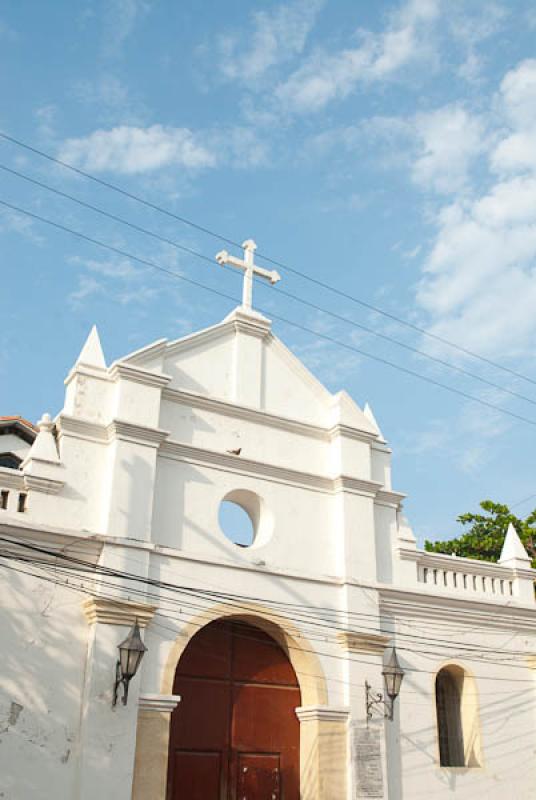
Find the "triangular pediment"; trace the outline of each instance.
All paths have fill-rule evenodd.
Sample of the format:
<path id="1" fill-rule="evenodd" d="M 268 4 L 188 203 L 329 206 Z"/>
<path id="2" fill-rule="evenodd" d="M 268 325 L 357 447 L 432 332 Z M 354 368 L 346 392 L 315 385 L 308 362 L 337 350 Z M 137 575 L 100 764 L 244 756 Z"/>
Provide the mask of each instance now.
<path id="1" fill-rule="evenodd" d="M 290 349 L 272 333 L 270 321 L 260 315 L 244 314 L 239 308 L 220 323 L 173 341 L 159 340 L 122 358 L 121 362 L 169 376 L 169 388 L 201 395 L 255 408 L 268 413 L 327 428 L 337 424 L 343 424 L 375 434 L 376 430 L 357 405 L 345 392 L 333 396 Z"/>

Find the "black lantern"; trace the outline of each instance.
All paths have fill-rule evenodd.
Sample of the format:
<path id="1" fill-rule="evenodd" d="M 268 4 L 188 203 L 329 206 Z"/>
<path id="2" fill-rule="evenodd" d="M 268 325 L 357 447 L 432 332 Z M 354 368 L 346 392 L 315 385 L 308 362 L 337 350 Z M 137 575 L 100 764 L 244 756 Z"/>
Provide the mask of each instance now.
<path id="1" fill-rule="evenodd" d="M 372 710 L 374 706 L 383 705 L 385 718 L 393 720 L 394 703 L 399 694 L 404 674 L 397 657 L 395 648 L 393 646 L 390 657 L 382 672 L 384 680 L 386 700 L 382 693 L 373 693 L 368 682 L 365 683 L 366 693 L 366 704 L 367 720 L 372 718 L 373 714 Z"/>
<path id="2" fill-rule="evenodd" d="M 395 648 L 393 648 L 388 662 L 383 669 L 382 674 L 384 678 L 385 692 L 392 702 L 396 699 L 400 691 L 402 681 L 404 676 L 404 672 L 399 663 Z"/>
<path id="3" fill-rule="evenodd" d="M 118 645 L 119 653 L 119 659 L 116 665 L 116 679 L 114 687 L 113 707 L 116 705 L 119 685 L 123 684 L 123 695 L 122 699 L 123 705 L 127 705 L 129 681 L 135 676 L 144 654 L 147 649 L 141 638 L 138 621 L 136 620 L 129 633 L 126 639 Z"/>

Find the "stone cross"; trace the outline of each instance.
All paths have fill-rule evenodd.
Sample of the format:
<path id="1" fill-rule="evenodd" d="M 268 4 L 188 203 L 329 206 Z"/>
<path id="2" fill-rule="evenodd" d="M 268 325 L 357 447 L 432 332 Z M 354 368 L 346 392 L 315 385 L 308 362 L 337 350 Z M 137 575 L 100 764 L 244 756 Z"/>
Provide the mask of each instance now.
<path id="1" fill-rule="evenodd" d="M 226 251 L 221 251 L 217 253 L 215 257 L 217 262 L 223 266 L 228 264 L 239 269 L 243 270 L 244 274 L 242 306 L 247 311 L 252 311 L 252 298 L 253 276 L 256 275 L 270 281 L 272 285 L 280 280 L 280 276 L 278 272 L 274 270 L 266 270 L 254 263 L 254 252 L 258 246 L 251 238 L 243 242 L 242 246 L 244 250 L 244 259 L 242 260 L 232 256 Z"/>

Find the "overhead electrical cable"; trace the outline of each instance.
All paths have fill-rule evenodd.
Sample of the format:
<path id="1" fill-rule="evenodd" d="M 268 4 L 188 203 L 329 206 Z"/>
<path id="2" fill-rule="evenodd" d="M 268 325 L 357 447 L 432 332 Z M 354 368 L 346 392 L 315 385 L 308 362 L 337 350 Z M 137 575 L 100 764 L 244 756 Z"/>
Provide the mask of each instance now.
<path id="1" fill-rule="evenodd" d="M 284 607 L 287 613 L 292 613 L 293 620 L 297 620 L 315 630 L 325 628 L 339 632 L 349 632 L 347 626 L 334 623 L 324 615 L 333 609 L 325 609 L 288 602 L 274 601 L 261 597 L 235 594 L 223 591 L 218 591 L 172 583 L 101 565 L 91 563 L 68 554 L 0 536 L 0 541 L 15 547 L 15 550 L 0 551 L 0 556 L 42 565 L 50 564 L 50 557 L 55 558 L 54 569 L 69 571 L 76 573 L 83 571 L 92 576 L 104 576 L 141 583 L 156 589 L 161 589 L 208 601 L 230 601 L 232 608 L 251 611 L 251 605 L 239 605 L 245 603 L 257 603 L 270 604 L 272 608 Z M 464 642 L 449 640 L 448 646 L 454 645 L 461 649 L 481 653 L 488 650 L 490 655 L 500 653 L 501 648 L 481 646 L 474 647 Z M 421 640 L 434 644 L 444 644 L 445 640 L 432 637 L 419 637 L 396 630 L 392 633 L 399 637 Z M 526 652 L 507 649 L 506 654 L 524 656 Z M 365 617 L 377 620 L 377 615 L 355 613 L 354 616 Z M 153 593 L 153 596 L 165 601 L 176 602 L 169 599 Z M 304 614 L 303 608 L 308 610 L 310 614 Z M 365 630 L 378 630 L 376 626 Z M 188 605 L 183 599 L 177 602 Z M 116 588 L 121 588 L 115 584 L 108 584 Z M 365 626 L 360 621 L 361 629 Z M 21 548 L 23 553 L 18 555 Z"/>
<path id="2" fill-rule="evenodd" d="M 338 660 L 360 663 L 369 665 L 369 662 L 357 658 L 351 653 L 347 657 L 338 655 L 334 653 L 318 650 L 308 649 L 287 644 L 288 649 L 300 652 L 309 652 L 326 657 Z M 63 583 L 55 577 L 50 578 L 34 573 L 25 573 L 58 585 L 63 585 L 68 588 L 95 596 L 95 589 L 77 587 L 70 583 Z M 512 683 L 522 683 L 531 682 L 523 679 L 507 678 L 502 678 L 498 676 L 493 676 L 479 675 L 478 677 L 482 679 L 503 680 Z M 408 648 L 397 645 L 397 649 L 421 655 L 427 655 L 426 651 L 421 651 L 414 647 Z M 436 674 L 437 670 L 425 670 L 414 668 L 409 668 L 405 671 L 419 673 Z M 96 596 L 104 599 L 121 600 L 121 595 L 111 596 L 101 593 L 97 593 Z M 497 666 L 507 666 L 511 668 L 519 665 L 509 663 L 485 661 Z M 213 617 L 209 617 L 206 622 L 193 623 L 199 630 L 211 621 L 214 621 Z M 176 621 L 174 617 L 158 612 L 159 616 L 169 620 Z M 325 638 L 317 638 L 314 640 L 320 642 L 325 641 L 329 643 L 329 640 Z M 244 610 L 251 613 L 253 607 L 246 607 Z M 470 656 L 464 656 L 469 660 L 480 660 Z M 444 653 L 437 654 L 433 653 L 432 655 L 439 655 L 444 657 Z M 189 605 L 181 601 L 181 605 L 187 606 Z M 337 640 L 332 639 L 330 643 L 335 643 Z M 154 599 L 159 600 L 159 596 L 154 596 Z M 236 606 L 229 609 L 236 611 Z M 1 564 L 9 569 L 9 565 Z M 176 630 L 170 629 L 175 635 Z M 150 593 L 148 599 L 152 599 Z M 207 606 L 204 610 L 209 611 Z M 16 568 L 10 567 L 16 571 Z M 238 610 L 242 610 L 239 606 Z"/>
<path id="3" fill-rule="evenodd" d="M 406 343 L 394 337 L 376 330 L 345 316 L 332 311 L 278 287 L 260 283 L 261 288 L 275 292 L 311 309 L 317 311 L 395 345 L 476 381 L 536 406 L 536 400 L 492 381 L 466 369 Z M 215 264 L 214 259 L 209 257 L 202 253 L 119 216 L 21 172 L 0 163 L 0 169 L 6 172 L 42 188 L 127 227 L 162 242 L 203 261 L 213 268 Z M 222 266 L 232 274 L 238 276 L 233 268 L 223 264 Z"/>
<path id="4" fill-rule="evenodd" d="M 337 295 L 361 306 L 425 336 L 516 377 L 536 385 L 536 380 L 526 375 L 464 347 L 381 308 L 358 298 L 332 285 L 315 278 L 282 262 L 257 251 L 257 256 L 274 265 Z M 111 190 L 212 237 L 233 246 L 242 247 L 239 243 L 189 219 L 105 180 L 51 155 L 4 132 L 0 131 L 1 138 L 59 165 L 106 188 Z"/>
<path id="5" fill-rule="evenodd" d="M 401 365 L 325 334 L 269 311 L 259 308 L 260 311 L 283 323 L 344 349 L 375 361 L 408 375 L 457 395 L 515 419 L 536 426 L 536 421 L 528 418 L 483 399 L 424 375 Z M 80 239 L 130 259 L 196 287 L 235 303 L 240 303 L 238 299 L 212 287 L 208 286 L 158 264 L 96 239 L 76 230 L 47 218 L 4 200 L 0 199 L 0 205 L 73 235 Z"/>

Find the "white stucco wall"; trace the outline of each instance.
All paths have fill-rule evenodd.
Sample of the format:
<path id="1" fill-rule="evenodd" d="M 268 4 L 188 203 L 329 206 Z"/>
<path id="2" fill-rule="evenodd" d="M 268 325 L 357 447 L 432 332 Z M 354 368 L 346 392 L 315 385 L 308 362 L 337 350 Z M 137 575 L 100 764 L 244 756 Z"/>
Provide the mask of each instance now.
<path id="1" fill-rule="evenodd" d="M 204 608 L 209 619 L 219 591 L 244 597 L 237 605 L 279 610 L 281 625 L 294 626 L 317 658 L 329 708 L 350 713 L 350 726 L 365 726 L 365 680 L 381 691 L 381 645 L 363 645 L 363 637 L 382 635 L 395 644 L 406 674 L 394 721 L 371 720 L 383 739 L 384 800 L 468 798 L 483 791 L 492 800 L 507 794 L 528 800 L 535 784 L 536 719 L 534 674 L 523 656 L 536 653 L 536 619 L 531 574 L 524 559 L 503 567 L 421 554 L 400 509 L 403 496 L 391 488 L 390 451 L 370 414 L 365 414 L 344 392 L 332 397 L 271 334 L 269 322 L 237 312 L 219 326 L 176 342 L 161 341 L 106 368 L 94 338 L 68 376 L 65 407 L 57 417 L 55 434 L 44 425 L 21 473 L 0 472 L 0 488 L 28 492 L 27 510 L 20 514 L 13 503 L 0 514 L 0 537 L 62 550 L 62 543 L 81 542 L 101 565 L 168 583 L 177 589 L 153 588 L 145 599 L 142 585 L 120 578 L 92 583 L 90 574 L 75 582 L 77 592 L 0 569 L 0 789 L 9 800 L 105 797 L 129 800 L 133 770 L 138 696 L 160 694 L 176 643 Z M 463 770 L 439 768 L 433 678 L 442 665 L 452 659 L 474 673 L 480 707 L 482 767 Z M 89 627 L 80 605 L 90 594 L 158 605 L 146 632 L 147 653 L 127 707 L 111 711 L 110 702 L 118 643 L 129 629 L 124 619 L 112 624 L 105 617 Z M 260 542 L 243 549 L 226 539 L 218 524 L 219 503 L 229 491 L 248 490 L 261 496 L 273 531 Z M 194 598 L 180 587 L 217 593 L 213 598 Z M 482 660 L 462 647 L 465 642 L 486 652 Z M 344 630 L 357 636 L 351 647 L 339 638 Z M 351 763 L 347 798 L 355 796 Z"/>

